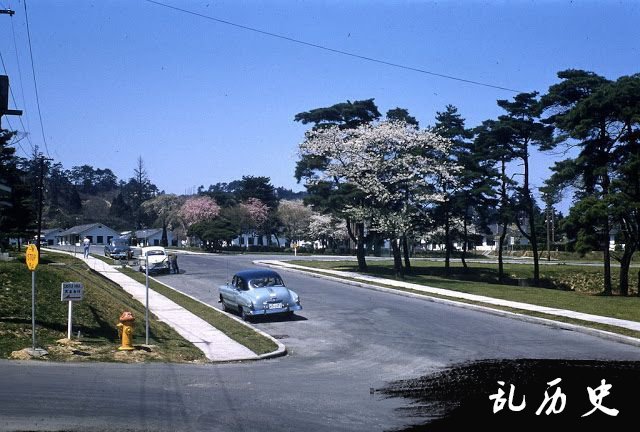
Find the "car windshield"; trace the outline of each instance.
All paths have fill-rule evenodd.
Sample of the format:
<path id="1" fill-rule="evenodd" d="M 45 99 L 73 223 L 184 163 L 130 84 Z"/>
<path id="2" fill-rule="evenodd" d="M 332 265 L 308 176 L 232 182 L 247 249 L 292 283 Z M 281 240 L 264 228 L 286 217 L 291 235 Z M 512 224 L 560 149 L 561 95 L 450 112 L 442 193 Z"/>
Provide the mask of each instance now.
<path id="1" fill-rule="evenodd" d="M 267 287 L 272 286 L 285 286 L 281 278 L 277 276 L 270 276 L 268 277 L 264 277 L 252 279 L 250 282 L 250 285 L 255 288 Z"/>

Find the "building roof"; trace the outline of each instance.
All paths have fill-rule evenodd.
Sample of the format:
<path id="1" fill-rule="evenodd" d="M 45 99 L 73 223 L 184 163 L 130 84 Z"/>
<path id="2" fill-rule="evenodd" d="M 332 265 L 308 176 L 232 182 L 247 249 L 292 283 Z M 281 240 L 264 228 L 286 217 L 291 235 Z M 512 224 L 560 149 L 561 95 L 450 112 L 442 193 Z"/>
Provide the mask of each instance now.
<path id="1" fill-rule="evenodd" d="M 61 228 L 48 228 L 50 229 L 45 229 L 41 230 L 41 235 L 44 236 L 52 234 L 58 232 L 60 232 L 65 231 Z"/>
<path id="2" fill-rule="evenodd" d="M 58 234 L 58 236 L 76 235 L 80 235 L 96 227 L 100 228 L 102 227 L 106 228 L 115 232 L 116 231 L 107 226 L 103 224 L 99 223 L 93 223 L 91 224 L 87 224 L 75 226 L 68 229 Z"/>
<path id="3" fill-rule="evenodd" d="M 162 233 L 162 228 L 154 228 L 156 229 L 151 229 L 139 230 L 135 232 L 136 236 L 136 238 L 141 239 L 146 239 Z"/>

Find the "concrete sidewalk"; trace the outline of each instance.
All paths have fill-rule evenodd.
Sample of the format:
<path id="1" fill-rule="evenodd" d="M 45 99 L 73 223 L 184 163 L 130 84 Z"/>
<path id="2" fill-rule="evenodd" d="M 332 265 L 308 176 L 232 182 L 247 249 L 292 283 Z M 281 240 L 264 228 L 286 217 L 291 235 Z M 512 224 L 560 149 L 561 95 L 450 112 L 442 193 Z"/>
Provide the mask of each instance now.
<path id="1" fill-rule="evenodd" d="M 286 348 L 280 342 L 261 332 L 265 336 L 277 343 L 279 348 L 273 353 L 260 356 L 232 339 L 216 328 L 199 317 L 149 288 L 149 311 L 178 332 L 183 337 L 202 351 L 209 360 L 217 362 L 250 360 L 254 360 L 284 353 Z M 146 286 L 127 276 L 109 264 L 99 259 L 91 257 L 84 259 L 80 253 L 75 255 L 87 263 L 90 268 L 116 283 L 143 305 L 146 305 Z M 74 255 L 74 252 L 54 251 Z"/>
<path id="2" fill-rule="evenodd" d="M 386 289 L 375 284 L 382 284 L 395 287 L 409 289 L 427 294 L 436 294 L 453 298 L 458 298 L 476 302 L 522 310 L 531 311 L 595 323 L 610 325 L 640 332 L 640 322 L 619 319 L 548 307 L 498 299 L 437 288 L 406 282 L 341 271 L 305 267 L 276 260 L 255 260 L 254 264 L 302 272 L 316 276 L 338 280 L 342 282 L 384 290 Z M 526 317 L 547 323 L 553 322 L 555 325 L 597 334 L 605 337 L 618 339 L 636 345 L 640 345 L 640 339 L 633 338 L 622 335 L 560 322 L 555 322 L 540 318 Z M 452 300 L 442 300 L 446 302 L 453 302 L 469 308 L 469 303 L 456 302 Z M 518 315 L 509 311 L 503 314 Z M 476 308 L 491 309 L 487 307 L 477 306 Z"/>

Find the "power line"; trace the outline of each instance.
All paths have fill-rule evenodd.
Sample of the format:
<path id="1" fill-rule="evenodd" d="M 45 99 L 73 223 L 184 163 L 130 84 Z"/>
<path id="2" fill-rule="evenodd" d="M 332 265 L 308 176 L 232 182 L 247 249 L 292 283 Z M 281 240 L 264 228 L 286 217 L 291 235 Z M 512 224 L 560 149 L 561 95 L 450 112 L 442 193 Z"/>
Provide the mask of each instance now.
<path id="1" fill-rule="evenodd" d="M 18 116 L 18 118 L 22 127 L 22 128 L 26 135 L 28 142 L 29 142 L 32 149 L 34 148 L 33 144 L 30 139 L 29 137 L 28 130 L 26 129 L 21 116 Z M 5 75 L 9 75 L 1 52 L 0 53 L 0 59 Z M 10 85 L 9 86 L 9 93 L 13 102 L 14 106 L 16 107 L 19 105 L 17 105 L 13 91 Z M 8 118 L 7 121 L 10 128 L 13 129 L 9 120 Z"/>
<path id="2" fill-rule="evenodd" d="M 14 146 L 17 144 L 22 151 L 25 155 L 25 156 L 30 157 L 28 153 L 25 150 L 20 143 L 21 141 L 27 137 L 27 135 L 25 135 L 25 137 L 18 139 L 16 134 L 16 136 L 12 142 L 9 144 Z"/>
<path id="3" fill-rule="evenodd" d="M 33 58 L 32 44 L 31 42 L 30 31 L 26 0 L 23 1 L 25 13 L 25 17 L 27 32 L 29 48 L 31 63 L 35 92 L 37 106 L 38 112 L 43 141 L 47 155 L 49 157 L 49 152 L 43 125 L 41 110 L 40 106 L 36 76 Z"/>
<path id="4" fill-rule="evenodd" d="M 24 84 L 23 86 L 24 81 L 19 58 L 15 32 L 15 28 L 13 18 L 13 14 L 10 19 L 11 24 L 15 56 L 16 54 L 16 60 L 18 71 L 18 75 L 20 78 L 20 86 L 23 104 L 23 107 L 26 108 L 26 99 L 24 89 Z M 30 126 L 29 123 L 28 110 L 25 110 L 26 117 L 25 115 L 27 125 Z M 29 137 L 29 141 L 32 147 L 33 147 Z"/>
<path id="5" fill-rule="evenodd" d="M 450 75 L 438 73 L 422 69 L 391 62 L 336 49 L 313 43 L 266 31 L 224 20 L 173 6 L 153 0 L 144 0 L 145 1 L 163 7 L 209 20 L 268 36 L 311 47 L 343 55 L 356 58 L 367 61 L 412 71 L 438 77 L 480 86 L 492 88 L 515 93 L 521 93 L 522 91 L 477 81 L 457 77 Z"/>

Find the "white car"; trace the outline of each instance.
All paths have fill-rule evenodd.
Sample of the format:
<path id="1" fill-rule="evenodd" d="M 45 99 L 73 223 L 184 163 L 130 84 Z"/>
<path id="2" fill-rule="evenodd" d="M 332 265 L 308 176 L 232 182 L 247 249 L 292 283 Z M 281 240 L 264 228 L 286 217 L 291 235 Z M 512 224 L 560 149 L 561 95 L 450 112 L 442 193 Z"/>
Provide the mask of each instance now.
<path id="1" fill-rule="evenodd" d="M 147 262 L 149 267 L 149 272 L 169 272 L 170 268 L 168 256 L 164 247 L 160 246 L 148 246 L 140 249 L 140 254 L 138 257 L 139 269 L 142 273 L 147 271 Z"/>

